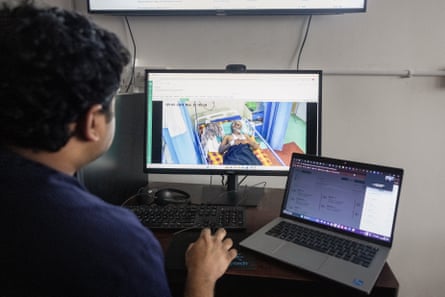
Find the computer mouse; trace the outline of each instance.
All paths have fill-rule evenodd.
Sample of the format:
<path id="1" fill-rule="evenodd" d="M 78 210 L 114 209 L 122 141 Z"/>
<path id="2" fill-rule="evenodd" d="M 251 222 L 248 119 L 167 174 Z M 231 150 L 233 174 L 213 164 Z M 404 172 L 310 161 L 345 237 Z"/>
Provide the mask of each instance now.
<path id="1" fill-rule="evenodd" d="M 161 189 L 159 190 L 154 194 L 156 203 L 163 205 L 171 203 L 184 203 L 189 201 L 190 195 L 186 192 L 178 189 L 168 188 L 164 188 L 166 189 Z"/>

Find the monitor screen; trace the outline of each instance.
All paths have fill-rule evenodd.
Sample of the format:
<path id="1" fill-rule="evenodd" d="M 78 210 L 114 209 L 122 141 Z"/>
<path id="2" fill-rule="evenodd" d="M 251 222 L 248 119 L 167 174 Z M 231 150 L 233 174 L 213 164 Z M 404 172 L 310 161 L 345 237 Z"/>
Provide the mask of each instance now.
<path id="1" fill-rule="evenodd" d="M 318 14 L 331 14 L 361 12 L 366 11 L 366 0 L 227 0 L 223 1 L 213 0 L 184 0 L 176 1 L 164 0 L 154 1 L 132 0 L 88 0 L 88 11 L 92 13 L 134 14 L 139 15 L 269 15 Z"/>
<path id="2" fill-rule="evenodd" d="M 321 71 L 296 71 L 292 70 L 274 71 L 263 70 L 240 72 L 231 72 L 215 70 L 146 70 L 146 139 L 144 169 L 146 173 L 236 174 L 257 175 L 287 175 L 292 152 L 320 154 L 321 77 Z"/>

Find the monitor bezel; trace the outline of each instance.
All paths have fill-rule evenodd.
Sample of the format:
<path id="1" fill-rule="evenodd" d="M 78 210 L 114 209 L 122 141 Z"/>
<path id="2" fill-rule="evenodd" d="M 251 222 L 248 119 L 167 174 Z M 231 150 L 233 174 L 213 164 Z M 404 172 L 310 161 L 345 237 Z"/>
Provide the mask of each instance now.
<path id="1" fill-rule="evenodd" d="M 162 73 L 228 73 L 232 72 L 222 69 L 145 69 L 144 90 L 145 101 L 144 106 L 144 131 L 143 172 L 149 174 L 186 174 L 209 175 L 224 175 L 231 176 L 235 175 L 258 176 L 286 176 L 288 173 L 288 169 L 278 170 L 260 170 L 217 168 L 198 168 L 194 169 L 188 168 L 161 168 L 147 167 L 148 115 L 148 75 L 153 72 Z M 318 102 L 317 101 L 316 119 L 308 118 L 308 122 L 311 126 L 307 130 L 312 129 L 312 133 L 316 132 L 316 137 L 311 137 L 312 141 L 316 140 L 316 143 L 306 143 L 313 146 L 307 150 L 307 154 L 321 155 L 321 139 L 322 101 L 322 88 L 323 74 L 322 70 L 302 70 L 282 69 L 278 70 L 264 69 L 257 69 L 249 70 L 245 69 L 242 73 L 248 73 L 295 74 L 313 74 L 318 75 L 319 79 Z"/>
<path id="2" fill-rule="evenodd" d="M 106 9 L 95 9 L 91 7 L 91 0 L 87 0 L 87 7 L 88 13 L 95 14 L 127 15 L 132 16 L 254 16 L 283 15 L 281 16 L 290 15 L 331 15 L 357 13 L 365 13 L 367 10 L 367 0 L 363 0 L 363 6 L 358 8 L 351 7 L 339 8 L 288 8 L 280 9 L 276 8 L 264 9 L 247 8 L 243 9 L 208 9 L 204 8 L 200 9 L 173 9 L 169 10 L 163 9 L 125 9 L 123 10 L 110 8 Z"/>

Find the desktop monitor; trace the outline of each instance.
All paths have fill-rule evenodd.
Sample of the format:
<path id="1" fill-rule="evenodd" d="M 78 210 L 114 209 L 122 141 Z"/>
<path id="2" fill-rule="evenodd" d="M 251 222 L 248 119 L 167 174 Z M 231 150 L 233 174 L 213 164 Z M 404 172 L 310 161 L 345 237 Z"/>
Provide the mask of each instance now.
<path id="1" fill-rule="evenodd" d="M 145 93 L 133 93 L 131 94 L 118 94 L 115 98 L 115 115 L 116 121 L 115 136 L 111 146 L 104 154 L 94 161 L 84 167 L 76 173 L 77 178 L 94 194 L 108 202 L 117 205 L 121 205 L 130 197 L 137 193 L 138 189 L 145 187 L 148 182 L 147 175 L 142 171 L 140 166 L 143 161 L 144 131 L 143 127 L 145 119 L 144 113 L 145 97 Z"/>
<path id="2" fill-rule="evenodd" d="M 321 106 L 322 72 L 318 70 L 311 71 L 283 70 L 247 70 L 242 67 L 228 67 L 222 70 L 146 70 L 145 77 L 146 87 L 144 173 L 207 175 L 223 175 L 227 180 L 224 186 L 205 186 L 202 195 L 206 203 L 225 204 L 255 205 L 261 197 L 262 188 L 239 188 L 237 176 L 287 176 L 290 159 L 293 152 L 312 154 L 321 154 Z"/>

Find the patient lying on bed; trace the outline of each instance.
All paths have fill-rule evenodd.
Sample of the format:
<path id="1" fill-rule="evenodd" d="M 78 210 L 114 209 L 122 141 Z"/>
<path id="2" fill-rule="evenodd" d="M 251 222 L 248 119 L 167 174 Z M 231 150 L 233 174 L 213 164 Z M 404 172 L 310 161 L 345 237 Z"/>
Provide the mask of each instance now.
<path id="1" fill-rule="evenodd" d="M 224 137 L 219 147 L 219 153 L 223 154 L 223 164 L 240 165 L 262 165 L 261 163 L 252 151 L 253 150 L 259 148 L 259 144 L 255 140 L 254 138 L 248 135 L 241 132 L 242 128 L 242 122 L 238 120 L 234 120 L 231 125 L 232 134 L 224 136 Z"/>

